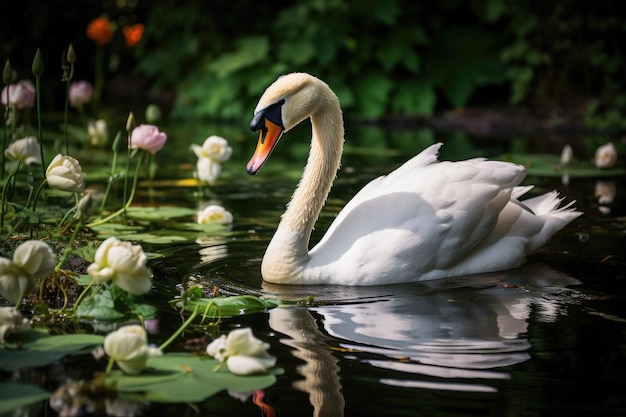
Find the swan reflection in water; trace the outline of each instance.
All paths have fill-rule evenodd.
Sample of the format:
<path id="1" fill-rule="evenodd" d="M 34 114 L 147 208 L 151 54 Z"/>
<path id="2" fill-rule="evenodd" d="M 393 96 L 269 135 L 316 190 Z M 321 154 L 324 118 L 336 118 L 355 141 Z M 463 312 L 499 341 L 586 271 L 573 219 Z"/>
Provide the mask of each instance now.
<path id="1" fill-rule="evenodd" d="M 311 286 L 285 286 L 263 283 L 264 295 L 287 300 L 299 300 L 312 295 L 315 307 L 280 307 L 269 310 L 271 328 L 284 335 L 281 342 L 293 349 L 293 355 L 306 362 L 296 370 L 305 378 L 294 383 L 294 388 L 308 393 L 316 415 L 343 415 L 344 401 L 339 374 L 341 363 L 357 359 L 394 376 L 377 381 L 388 386 L 473 392 L 494 392 L 498 390 L 489 382 L 498 379 L 510 379 L 510 374 L 502 368 L 530 360 L 530 341 L 526 338 L 531 312 L 535 321 L 553 322 L 579 294 L 568 286 L 580 284 L 577 280 L 539 264 L 529 264 L 523 268 L 511 271 L 403 285 L 371 287 Z"/>

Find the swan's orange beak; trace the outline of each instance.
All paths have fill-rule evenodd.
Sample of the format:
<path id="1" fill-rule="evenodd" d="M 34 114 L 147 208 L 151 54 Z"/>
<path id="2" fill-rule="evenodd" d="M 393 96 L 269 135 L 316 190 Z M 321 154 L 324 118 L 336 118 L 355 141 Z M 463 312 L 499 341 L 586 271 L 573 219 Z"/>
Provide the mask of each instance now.
<path id="1" fill-rule="evenodd" d="M 266 117 L 263 117 L 262 121 L 258 129 L 260 132 L 259 138 L 255 152 L 252 157 L 247 166 L 247 172 L 251 175 L 255 175 L 266 161 L 283 133 L 284 129 L 282 126 L 273 122 Z"/>

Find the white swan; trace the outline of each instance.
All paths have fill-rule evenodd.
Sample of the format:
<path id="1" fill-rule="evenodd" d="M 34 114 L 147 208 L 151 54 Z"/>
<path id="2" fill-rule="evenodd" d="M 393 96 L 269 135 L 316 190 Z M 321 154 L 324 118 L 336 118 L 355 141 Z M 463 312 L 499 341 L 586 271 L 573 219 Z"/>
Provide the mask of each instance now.
<path id="1" fill-rule="evenodd" d="M 312 128 L 311 150 L 300 182 L 265 253 L 261 268 L 263 279 L 271 283 L 294 284 L 376 285 L 418 281 L 515 268 L 524 263 L 526 255 L 538 249 L 555 233 L 581 214 L 572 207 L 573 202 L 559 208 L 561 200 L 555 191 L 519 202 L 517 198 L 533 187 L 517 187 L 525 177 L 524 166 L 479 158 L 457 162 L 438 162 L 440 143 L 432 145 L 386 176 L 379 177 L 368 184 L 347 203 L 318 244 L 309 251 L 308 246 L 311 233 L 339 167 L 344 138 L 343 121 L 338 99 L 326 83 L 306 73 L 292 73 L 278 78 L 259 99 L 250 128 L 261 133 L 256 150 L 247 166 L 248 174 L 256 174 L 267 159 L 283 133 L 310 117 Z"/>

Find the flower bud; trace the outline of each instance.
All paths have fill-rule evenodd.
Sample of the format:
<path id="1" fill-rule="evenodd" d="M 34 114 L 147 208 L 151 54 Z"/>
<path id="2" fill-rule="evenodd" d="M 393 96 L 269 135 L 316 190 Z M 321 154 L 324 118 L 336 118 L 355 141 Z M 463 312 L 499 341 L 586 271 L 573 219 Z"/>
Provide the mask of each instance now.
<path id="1" fill-rule="evenodd" d="M 71 106 L 77 108 L 89 103 L 92 99 L 93 93 L 93 87 L 91 83 L 83 80 L 70 83 L 69 92 L 69 102 Z"/>
<path id="2" fill-rule="evenodd" d="M 66 58 L 68 63 L 70 64 L 74 64 L 76 62 L 77 58 L 77 57 L 76 53 L 72 44 L 70 42 L 68 49 Z"/>
<path id="3" fill-rule="evenodd" d="M 128 374 L 139 374 L 145 369 L 147 361 L 151 356 L 157 356 L 163 354 L 160 350 L 156 348 L 149 347 L 147 343 L 147 334 L 144 328 L 138 325 L 127 325 L 107 335 L 104 341 L 104 349 L 107 355 L 112 358 L 123 371 Z"/>
<path id="4" fill-rule="evenodd" d="M 42 55 L 40 49 L 38 48 L 32 64 L 32 71 L 35 76 L 40 76 L 43 74 L 44 70 L 44 65 Z"/>
<path id="5" fill-rule="evenodd" d="M 129 146 L 132 149 L 142 149 L 154 154 L 163 148 L 167 140 L 167 135 L 163 132 L 161 132 L 155 125 L 142 124 L 133 129 L 131 135 Z"/>
<path id="6" fill-rule="evenodd" d="M 59 154 L 58 153 L 48 166 L 46 173 L 46 179 L 49 186 L 57 190 L 73 192 L 79 192 L 83 190 L 85 186 L 85 175 L 78 160 L 72 157 Z"/>
<path id="7" fill-rule="evenodd" d="M 6 86 L 7 85 L 11 84 L 13 80 L 13 76 L 12 69 L 10 64 L 10 60 L 7 60 L 4 67 L 3 72 L 3 82 Z"/>

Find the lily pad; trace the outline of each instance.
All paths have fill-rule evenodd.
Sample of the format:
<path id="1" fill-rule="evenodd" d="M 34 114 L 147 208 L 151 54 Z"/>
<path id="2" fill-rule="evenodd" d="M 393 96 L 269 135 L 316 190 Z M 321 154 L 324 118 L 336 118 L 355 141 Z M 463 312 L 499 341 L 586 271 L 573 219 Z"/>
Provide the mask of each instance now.
<path id="1" fill-rule="evenodd" d="M 198 308 L 198 312 L 207 317 L 213 318 L 218 317 L 230 317 L 254 313 L 263 312 L 267 310 L 279 306 L 277 302 L 264 299 L 251 295 L 242 295 L 238 296 L 221 297 L 205 298 L 189 298 L 184 303 L 185 310 L 192 312 Z M 183 307 L 183 301 L 181 300 L 175 303 L 178 308 Z"/>
<path id="2" fill-rule="evenodd" d="M 129 218 L 145 220 L 164 220 L 173 218 L 186 217 L 195 215 L 198 211 L 186 207 L 168 206 L 151 206 L 149 207 L 130 207 L 126 210 L 126 214 Z"/>
<path id="3" fill-rule="evenodd" d="M 103 343 L 104 337 L 99 335 L 89 334 L 79 334 L 57 335 L 52 336 L 36 330 L 25 332 L 12 336 L 12 340 L 19 340 L 19 343 L 15 342 L 14 343 L 8 342 L 0 347 L 0 369 L 8 371 L 16 371 L 21 369 L 38 367 L 47 365 L 60 359 L 69 354 L 76 353 L 85 353 L 90 349 Z"/>
<path id="4" fill-rule="evenodd" d="M 281 368 L 271 369 L 267 374 L 248 376 L 240 376 L 230 373 L 225 366 L 218 369 L 219 361 L 208 357 L 191 356 L 183 353 L 173 353 L 148 359 L 147 368 L 141 375 L 127 375 L 118 370 L 112 371 L 107 379 L 107 383 L 114 382 L 119 393 L 126 397 L 147 401 L 166 403 L 195 403 L 200 402 L 223 390 L 239 392 L 247 392 L 268 387 L 276 383 L 276 375 L 283 373 Z"/>
<path id="5" fill-rule="evenodd" d="M 526 167 L 529 175 L 551 177 L 560 177 L 564 175 L 569 175 L 570 177 L 587 178 L 613 177 L 615 176 L 626 175 L 626 168 L 619 167 L 615 167 L 603 169 L 598 168 L 590 162 L 582 161 L 572 161 L 569 165 L 562 166 L 559 155 L 545 154 L 531 154 L 517 153 L 502 155 L 499 159 L 520 164 Z"/>
<path id="6" fill-rule="evenodd" d="M 0 382 L 0 414 L 6 413 L 10 411 L 15 410 L 21 407 L 26 406 L 35 402 L 47 399 L 50 395 L 48 392 L 35 385 L 13 382 Z"/>
<path id="7" fill-rule="evenodd" d="M 198 224 L 190 222 L 173 222 L 161 221 L 158 228 L 154 228 L 149 225 L 142 226 L 138 225 L 126 225 L 118 223 L 105 223 L 91 228 L 97 235 L 98 239 L 105 239 L 113 236 L 123 240 L 153 244 L 191 243 L 196 241 L 199 237 L 221 232 L 226 231 L 227 226 L 219 224 Z"/>

